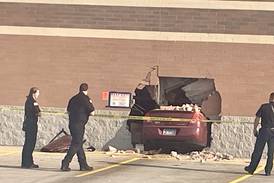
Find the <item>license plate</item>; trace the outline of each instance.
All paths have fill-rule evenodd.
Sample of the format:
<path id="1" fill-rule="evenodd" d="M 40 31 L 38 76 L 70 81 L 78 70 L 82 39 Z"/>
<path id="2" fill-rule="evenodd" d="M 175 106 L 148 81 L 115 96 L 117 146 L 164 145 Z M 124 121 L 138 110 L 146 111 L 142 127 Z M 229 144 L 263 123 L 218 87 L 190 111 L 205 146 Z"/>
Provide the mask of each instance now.
<path id="1" fill-rule="evenodd" d="M 176 129 L 163 129 L 163 135 L 170 136 L 176 136 Z"/>

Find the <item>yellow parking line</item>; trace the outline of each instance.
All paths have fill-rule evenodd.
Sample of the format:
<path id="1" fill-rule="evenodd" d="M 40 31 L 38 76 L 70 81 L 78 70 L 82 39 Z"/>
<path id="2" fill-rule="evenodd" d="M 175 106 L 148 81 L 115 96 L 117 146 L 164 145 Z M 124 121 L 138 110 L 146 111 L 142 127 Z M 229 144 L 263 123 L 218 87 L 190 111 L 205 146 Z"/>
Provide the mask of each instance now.
<path id="1" fill-rule="evenodd" d="M 250 174 L 246 175 L 245 175 L 238 178 L 228 183 L 238 183 L 249 178 L 250 177 L 254 176 Z M 256 174 L 262 171 L 263 169 L 264 171 L 264 166 L 260 166 L 259 169 L 258 167 L 254 173 L 255 174 Z"/>
<path id="2" fill-rule="evenodd" d="M 74 177 L 81 177 L 94 174 L 100 172 L 113 168 L 120 166 L 124 164 L 125 164 L 136 161 L 142 158 L 134 158 L 132 159 L 131 159 L 118 163 L 114 165 L 112 165 L 102 168 L 92 171 L 86 173 L 80 174 Z"/>

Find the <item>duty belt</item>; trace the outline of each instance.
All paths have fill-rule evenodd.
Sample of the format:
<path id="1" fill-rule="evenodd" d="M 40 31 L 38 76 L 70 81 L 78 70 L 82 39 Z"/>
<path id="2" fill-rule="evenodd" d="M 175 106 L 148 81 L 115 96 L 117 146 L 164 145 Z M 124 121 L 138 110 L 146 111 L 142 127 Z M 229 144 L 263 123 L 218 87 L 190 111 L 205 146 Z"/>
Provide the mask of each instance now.
<path id="1" fill-rule="evenodd" d="M 263 127 L 261 128 L 267 129 L 274 130 L 274 127 Z"/>

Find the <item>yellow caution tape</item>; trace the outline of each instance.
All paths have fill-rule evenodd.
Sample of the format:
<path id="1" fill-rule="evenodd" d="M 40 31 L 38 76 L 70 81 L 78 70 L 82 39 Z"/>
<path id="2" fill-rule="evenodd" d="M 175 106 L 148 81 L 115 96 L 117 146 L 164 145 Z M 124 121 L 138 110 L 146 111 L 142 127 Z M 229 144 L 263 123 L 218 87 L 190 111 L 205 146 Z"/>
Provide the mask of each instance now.
<path id="1" fill-rule="evenodd" d="M 98 114 L 93 117 L 102 117 L 111 118 L 122 119 L 126 119 L 140 121 L 150 121 L 148 122 L 155 121 L 159 121 L 176 122 L 191 122 L 192 120 L 195 121 L 195 119 L 179 118 L 170 117 L 166 117 L 148 116 L 131 116 L 113 115 L 102 115 Z M 253 123 L 251 122 L 239 122 L 231 121 L 213 120 L 202 120 L 199 122 L 212 123 Z"/>
<path id="2" fill-rule="evenodd" d="M 106 114 L 108 115 L 102 114 L 96 114 L 92 117 L 105 118 L 119 119 L 132 120 L 141 122 L 143 121 L 147 122 L 156 121 L 177 122 L 189 122 L 193 120 L 194 119 L 180 118 L 168 117 L 150 116 L 137 116 L 119 115 L 112 115 Z M 233 123 L 237 124 L 248 123 L 253 123 L 251 122 L 244 121 L 238 122 L 232 121 L 214 120 L 201 120 L 201 122 L 210 123 Z M 49 111 L 43 110 L 42 114 L 62 115 L 66 115 L 67 113 L 67 112 Z M 24 109 L 11 109 L 14 110 L 18 110 L 22 111 Z"/>

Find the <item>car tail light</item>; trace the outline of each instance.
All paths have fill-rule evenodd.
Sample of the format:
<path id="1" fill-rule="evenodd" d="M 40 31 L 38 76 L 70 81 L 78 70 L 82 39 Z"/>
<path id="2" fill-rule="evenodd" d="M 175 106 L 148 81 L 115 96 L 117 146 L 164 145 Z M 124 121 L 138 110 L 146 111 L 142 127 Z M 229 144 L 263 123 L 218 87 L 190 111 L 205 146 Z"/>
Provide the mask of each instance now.
<path id="1" fill-rule="evenodd" d="M 199 135 L 200 134 L 200 130 L 201 122 L 203 118 L 203 114 L 199 112 L 195 112 L 191 120 L 192 125 L 193 124 L 196 124 L 197 128 L 196 130 L 196 134 Z"/>
<path id="2" fill-rule="evenodd" d="M 201 122 L 203 118 L 203 114 L 199 112 L 195 112 L 190 122 L 193 123 L 197 123 L 200 127 L 200 122 Z"/>
<path id="3" fill-rule="evenodd" d="M 200 130 L 199 126 L 196 130 L 196 134 L 199 135 L 200 131 Z"/>

